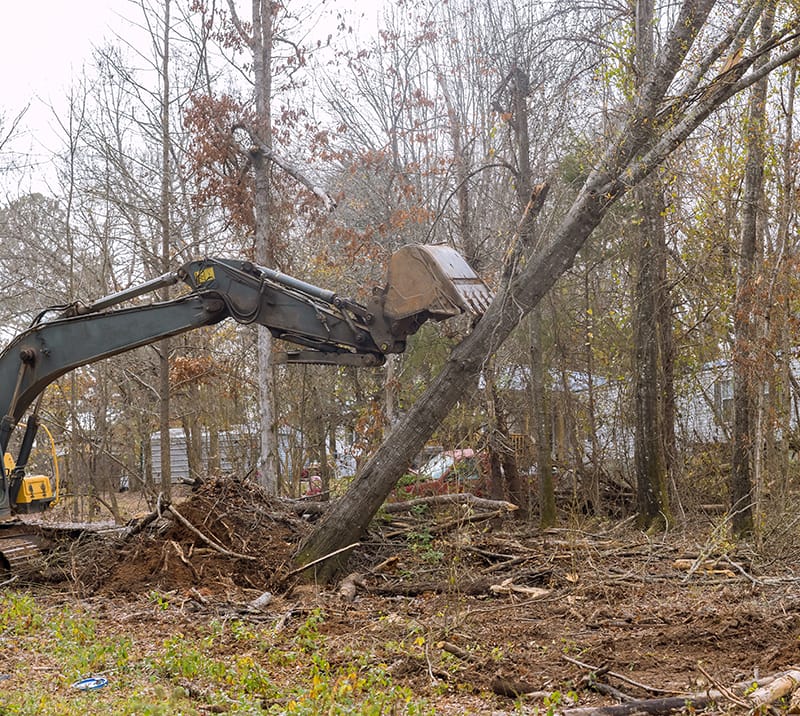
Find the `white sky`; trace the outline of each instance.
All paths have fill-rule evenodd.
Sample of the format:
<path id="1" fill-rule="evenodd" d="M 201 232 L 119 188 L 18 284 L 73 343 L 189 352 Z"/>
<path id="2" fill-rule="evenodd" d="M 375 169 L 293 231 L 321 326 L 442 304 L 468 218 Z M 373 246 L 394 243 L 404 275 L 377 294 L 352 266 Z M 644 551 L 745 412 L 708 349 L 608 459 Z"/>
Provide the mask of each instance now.
<path id="1" fill-rule="evenodd" d="M 29 107 L 14 137 L 13 150 L 45 161 L 51 150 L 55 150 L 59 141 L 51 108 L 63 109 L 71 83 L 79 77 L 82 66 L 90 60 L 93 47 L 102 46 L 105 39 L 114 39 L 115 32 L 123 36 L 130 33 L 130 26 L 124 18 L 141 18 L 141 11 L 136 0 L 0 0 L 0 112 L 6 129 L 23 108 Z M 373 31 L 380 8 L 385 0 L 327 0 L 326 8 L 350 7 L 355 22 Z M 30 172 L 30 186 L 14 188 L 23 191 L 46 191 L 46 178 L 52 171 L 46 165 L 39 165 Z M 249 3 L 238 2 L 243 7 L 242 16 L 248 15 Z"/>
<path id="2" fill-rule="evenodd" d="M 17 111 L 37 95 L 46 100 L 54 94 L 63 94 L 62 90 L 69 85 L 71 77 L 79 71 L 83 61 L 90 56 L 92 45 L 102 44 L 104 36 L 110 35 L 109 25 L 121 26 L 119 14 L 129 11 L 130 3 L 126 0 L 0 0 L 2 24 L 0 28 L 0 83 L 2 102 L 6 115 Z"/>
<path id="3" fill-rule="evenodd" d="M 64 106 L 64 99 L 74 78 L 79 76 L 82 65 L 90 58 L 93 46 L 102 45 L 105 38 L 112 37 L 114 27 L 120 28 L 124 25 L 119 16 L 133 10 L 129 0 L 0 0 L 0 110 L 6 129 L 18 114 L 29 104 L 13 145 L 15 151 L 41 156 L 45 147 L 53 148 L 56 138 L 50 128 L 53 124 L 51 105 L 57 109 Z M 42 190 L 36 179 L 39 170 L 34 169 L 31 189 Z M 44 174 L 49 173 L 46 167 L 39 167 Z"/>

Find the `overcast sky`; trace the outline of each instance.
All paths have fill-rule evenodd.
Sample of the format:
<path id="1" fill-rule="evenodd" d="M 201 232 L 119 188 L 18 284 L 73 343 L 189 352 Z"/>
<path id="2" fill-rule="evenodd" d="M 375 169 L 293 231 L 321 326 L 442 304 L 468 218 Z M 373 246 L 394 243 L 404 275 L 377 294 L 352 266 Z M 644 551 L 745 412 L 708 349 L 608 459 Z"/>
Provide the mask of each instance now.
<path id="1" fill-rule="evenodd" d="M 70 86 L 79 76 L 83 65 L 90 60 L 93 46 L 103 46 L 105 39 L 113 39 L 116 34 L 130 37 L 130 26 L 123 18 L 141 17 L 141 9 L 132 0 L 0 0 L 0 113 L 4 118 L 6 127 L 23 108 L 29 106 L 21 124 L 22 131 L 15 134 L 14 150 L 43 160 L 58 144 L 58 137 L 52 129 L 54 122 L 52 107 L 63 109 Z M 350 7 L 355 24 L 364 23 L 373 32 L 383 0 L 327 0 L 328 9 Z M 44 190 L 41 180 L 49 171 L 42 165 L 40 171 L 31 171 L 31 186 L 18 188 L 24 190 Z M 248 15 L 249 4 L 240 1 L 243 16 Z"/>
<path id="2" fill-rule="evenodd" d="M 102 44 L 104 37 L 111 35 L 110 27 L 121 27 L 120 14 L 128 11 L 130 4 L 127 0 L 0 0 L 2 22 L 0 26 L 0 83 L 4 113 L 8 115 L 16 112 L 37 96 L 46 101 L 62 96 L 72 77 L 90 55 L 92 45 Z"/>
<path id="3" fill-rule="evenodd" d="M 126 0 L 0 0 L 0 102 L 0 114 L 4 115 L 6 127 L 25 107 L 29 106 L 20 126 L 25 131 L 19 132 L 13 147 L 16 151 L 41 155 L 46 147 L 54 148 L 55 137 L 48 129 L 54 123 L 50 106 L 61 107 L 73 78 L 77 77 L 83 64 L 90 58 L 93 45 L 102 45 L 105 38 L 113 36 L 112 28 L 123 26 L 119 15 L 130 12 L 130 2 Z M 42 190 L 36 183 L 34 169 L 32 189 Z"/>

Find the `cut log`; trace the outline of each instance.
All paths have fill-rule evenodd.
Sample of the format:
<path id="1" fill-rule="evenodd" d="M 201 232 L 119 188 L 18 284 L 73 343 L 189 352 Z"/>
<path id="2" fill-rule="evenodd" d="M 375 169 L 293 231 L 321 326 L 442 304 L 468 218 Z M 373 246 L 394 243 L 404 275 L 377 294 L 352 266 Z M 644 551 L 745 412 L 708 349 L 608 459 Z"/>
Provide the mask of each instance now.
<path id="1" fill-rule="evenodd" d="M 747 700 L 751 703 L 754 709 L 758 709 L 762 707 L 773 703 L 783 697 L 796 691 L 800 683 L 800 670 L 789 670 L 777 676 L 771 683 L 757 689 L 747 696 Z"/>
<path id="2" fill-rule="evenodd" d="M 548 596 L 552 590 L 535 587 L 528 587 L 514 584 L 512 577 L 504 580 L 499 584 L 492 585 L 488 588 L 491 593 L 496 595 L 503 594 L 520 594 L 534 599 Z"/>
<path id="3" fill-rule="evenodd" d="M 402 583 L 368 586 L 368 591 L 372 594 L 383 596 L 400 596 L 411 597 L 426 593 L 443 593 L 454 592 L 464 595 L 476 596 L 485 595 L 491 584 L 486 578 L 480 578 L 474 581 L 454 584 L 449 582 L 440 582 Z"/>
<path id="4" fill-rule="evenodd" d="M 417 498 L 401 502 L 385 502 L 381 510 L 388 513 L 408 512 L 419 506 L 431 506 L 465 504 L 482 509 L 507 511 L 511 512 L 519 508 L 512 503 L 501 500 L 494 500 L 478 497 L 470 493 L 457 493 Z"/>
<path id="5" fill-rule="evenodd" d="M 568 709 L 560 712 L 560 716 L 632 716 L 636 714 L 647 714 L 651 716 L 660 716 L 681 711 L 688 708 L 696 710 L 704 709 L 716 700 L 709 695 L 697 695 L 684 697 L 665 697 L 632 701 L 618 705 L 595 707 L 580 707 Z"/>
<path id="6" fill-rule="evenodd" d="M 444 641 L 437 642 L 437 647 L 444 651 L 449 653 L 463 660 L 473 662 L 475 661 L 475 656 L 464 649 L 450 642 Z"/>
<path id="7" fill-rule="evenodd" d="M 576 707 L 559 712 L 560 716 L 633 716 L 637 714 L 646 714 L 650 716 L 663 716 L 688 709 L 700 711 L 715 703 L 725 702 L 729 697 L 718 689 L 711 689 L 706 692 L 677 696 L 638 700 L 622 704 L 596 707 Z M 791 692 L 800 684 L 800 671 L 790 670 L 779 675 L 766 677 L 762 679 L 736 683 L 728 691 L 738 695 L 743 694 L 751 688 L 755 682 L 760 687 L 744 698 L 756 708 L 767 705 Z"/>
<path id="8" fill-rule="evenodd" d="M 354 601 L 359 587 L 364 588 L 365 586 L 363 575 L 359 573 L 350 573 L 342 582 L 339 589 L 339 594 L 345 601 L 350 602 Z"/>
<path id="9" fill-rule="evenodd" d="M 539 687 L 524 681 L 513 680 L 497 675 L 492 680 L 490 686 L 491 690 L 498 695 L 515 699 L 522 695 L 537 695 L 540 693 Z"/>
<path id="10" fill-rule="evenodd" d="M 478 497 L 470 493 L 456 493 L 452 494 L 438 495 L 417 498 L 405 501 L 383 503 L 382 512 L 394 514 L 408 512 L 419 506 L 433 506 L 465 504 L 481 509 L 500 510 L 507 512 L 518 510 L 517 506 L 512 503 L 501 500 L 494 500 Z M 305 499 L 284 499 L 280 501 L 290 510 L 297 514 L 308 514 L 313 515 L 325 513 L 332 507 L 333 501 L 316 501 Z"/>

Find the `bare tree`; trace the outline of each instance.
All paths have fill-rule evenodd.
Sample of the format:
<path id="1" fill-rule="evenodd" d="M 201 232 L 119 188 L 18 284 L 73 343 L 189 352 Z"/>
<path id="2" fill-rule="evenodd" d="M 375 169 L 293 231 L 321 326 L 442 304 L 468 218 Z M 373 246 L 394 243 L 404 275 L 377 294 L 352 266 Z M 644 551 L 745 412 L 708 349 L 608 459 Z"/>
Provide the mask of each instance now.
<path id="1" fill-rule="evenodd" d="M 758 449 L 760 441 L 757 428 L 757 410 L 763 396 L 759 396 L 762 383 L 757 366 L 757 344 L 760 330 L 755 301 L 756 281 L 761 254 L 759 219 L 763 214 L 763 173 L 766 112 L 767 78 L 764 77 L 751 88 L 745 131 L 747 152 L 741 213 L 742 223 L 735 304 L 733 317 L 734 333 L 733 371 L 734 403 L 734 424 L 732 436 L 732 470 L 730 488 L 733 530 L 738 535 L 747 535 L 753 531 L 753 473 L 759 466 Z M 761 43 L 767 43 L 773 29 L 775 12 L 775 3 L 768 3 L 761 25 Z M 768 63 L 768 55 L 764 54 L 755 61 L 756 68 Z M 742 52 L 742 47 L 734 47 L 735 51 Z"/>
<path id="2" fill-rule="evenodd" d="M 318 579 L 332 577 L 348 553 L 346 548 L 356 543 L 411 459 L 465 392 L 475 385 L 484 362 L 495 353 L 524 316 L 528 314 L 573 262 L 578 251 L 617 201 L 651 174 L 718 106 L 800 54 L 800 47 L 784 47 L 796 34 L 796 19 L 719 73 L 711 68 L 742 34 L 749 36 L 764 7 L 759 3 L 750 3 L 726 30 L 713 37 L 717 23 L 707 22 L 715 4 L 713 0 L 684 0 L 653 64 L 629 103 L 621 109 L 617 133 L 609 140 L 568 210 L 545 239 L 532 250 L 526 261 L 499 286 L 495 301 L 471 334 L 454 349 L 446 365 L 357 476 L 347 493 L 329 512 L 299 550 L 296 559 L 302 565 L 336 552 L 334 557 L 314 566 Z M 710 35 L 706 53 L 695 49 L 695 41 L 704 30 Z M 775 48 L 780 50 L 773 59 L 753 69 L 754 61 Z"/>
<path id="3" fill-rule="evenodd" d="M 667 421 L 675 414 L 666 407 L 674 403 L 672 381 L 666 379 L 672 362 L 670 306 L 666 290 L 666 267 L 665 204 L 662 183 L 657 174 L 653 174 L 635 188 L 638 234 L 635 261 L 634 320 L 634 400 L 635 412 L 634 435 L 634 456 L 638 507 L 640 524 L 648 528 L 660 521 L 668 521 L 670 516 L 668 487 L 667 432 L 672 429 Z M 653 0 L 638 0 L 635 9 L 635 54 L 634 81 L 638 86 L 645 80 L 655 61 L 655 4 Z"/>
<path id="4" fill-rule="evenodd" d="M 170 270 L 170 262 L 173 243 L 171 235 L 172 181 L 171 160 L 172 140 L 170 124 L 170 64 L 171 0 L 164 0 L 160 42 L 156 42 L 156 35 L 152 34 L 156 52 L 160 57 L 159 79 L 160 85 L 160 143 L 161 155 L 159 209 L 161 269 L 164 274 Z M 159 399 L 160 403 L 159 422 L 160 443 L 162 447 L 160 456 L 161 478 L 161 490 L 168 499 L 171 493 L 172 476 L 171 471 L 170 406 L 170 339 L 166 338 L 159 343 Z M 162 299 L 169 300 L 169 287 L 164 287 Z"/>

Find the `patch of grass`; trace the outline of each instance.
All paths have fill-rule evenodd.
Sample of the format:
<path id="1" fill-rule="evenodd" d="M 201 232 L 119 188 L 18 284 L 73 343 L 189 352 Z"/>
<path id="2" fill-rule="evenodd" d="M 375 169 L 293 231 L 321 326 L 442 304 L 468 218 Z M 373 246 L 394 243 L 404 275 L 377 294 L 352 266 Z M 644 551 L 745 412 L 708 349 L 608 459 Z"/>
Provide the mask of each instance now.
<path id="1" fill-rule="evenodd" d="M 200 715 L 215 706 L 229 713 L 254 714 L 403 714 L 417 716 L 434 713 L 432 708 L 406 688 L 394 684 L 386 666 L 363 654 L 332 653 L 319 629 L 327 617 L 321 610 L 312 610 L 295 629 L 283 628 L 278 634 L 272 624 L 214 620 L 170 634 L 127 634 L 74 605 L 47 608 L 29 593 L 0 594 L 0 673 L 10 676 L 2 684 L 3 699 L 0 714 L 58 716 L 79 713 L 130 716 Z M 95 691 L 83 692 L 73 688 L 74 681 L 89 676 L 106 676 L 109 685 Z M 159 610 L 177 609 L 171 602 L 162 601 Z"/>

